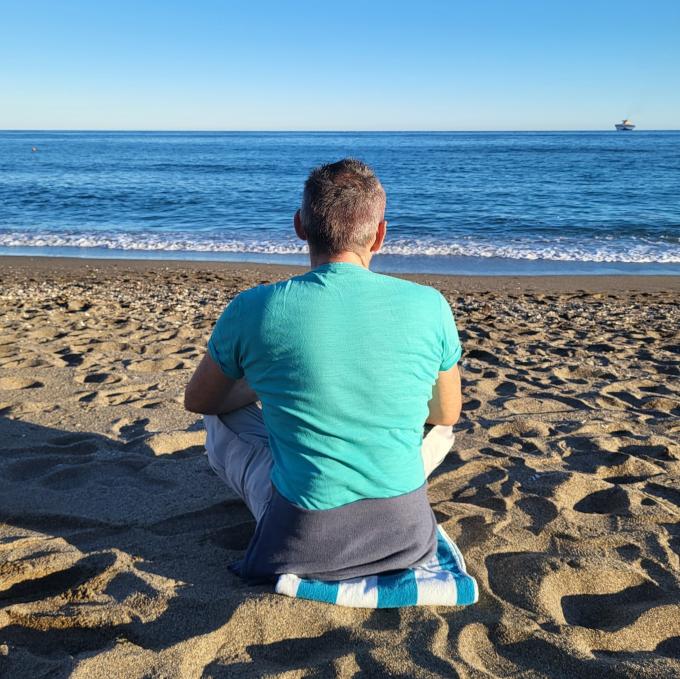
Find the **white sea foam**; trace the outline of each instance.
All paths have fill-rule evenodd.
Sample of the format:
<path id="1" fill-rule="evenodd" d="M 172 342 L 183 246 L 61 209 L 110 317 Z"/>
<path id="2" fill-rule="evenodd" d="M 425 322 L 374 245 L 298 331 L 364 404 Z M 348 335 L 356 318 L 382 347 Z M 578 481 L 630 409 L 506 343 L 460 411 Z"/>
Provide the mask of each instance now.
<path id="1" fill-rule="evenodd" d="M 509 259 L 514 260 L 542 260 L 571 262 L 650 263 L 680 264 L 680 244 L 645 241 L 628 237 L 620 239 L 586 239 L 565 238 L 549 240 L 509 239 L 505 242 L 467 238 L 445 242 L 423 239 L 394 239 L 385 244 L 382 253 L 405 256 L 454 256 Z M 306 245 L 299 241 L 233 239 L 177 233 L 148 234 L 122 233 L 106 234 L 70 232 L 31 233 L 16 231 L 0 231 L 0 247 L 89 248 L 130 251 L 206 253 L 248 253 L 270 255 L 288 255 L 306 253 Z"/>

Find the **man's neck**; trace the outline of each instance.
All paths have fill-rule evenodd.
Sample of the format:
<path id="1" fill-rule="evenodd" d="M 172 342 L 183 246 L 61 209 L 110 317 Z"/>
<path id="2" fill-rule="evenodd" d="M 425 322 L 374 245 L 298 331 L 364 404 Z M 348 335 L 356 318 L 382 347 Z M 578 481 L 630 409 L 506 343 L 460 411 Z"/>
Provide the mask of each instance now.
<path id="1" fill-rule="evenodd" d="M 372 253 L 360 254 L 350 251 L 346 251 L 332 256 L 325 253 L 310 253 L 310 260 L 311 268 L 314 269 L 329 263 L 349 263 L 357 265 L 367 269 L 369 268 Z"/>

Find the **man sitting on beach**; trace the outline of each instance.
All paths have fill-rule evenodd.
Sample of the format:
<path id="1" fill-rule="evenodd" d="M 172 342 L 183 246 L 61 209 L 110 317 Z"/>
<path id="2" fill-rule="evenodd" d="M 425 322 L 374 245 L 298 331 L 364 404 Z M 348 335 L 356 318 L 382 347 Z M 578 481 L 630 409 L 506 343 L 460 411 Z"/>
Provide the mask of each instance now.
<path id="1" fill-rule="evenodd" d="M 373 170 L 359 161 L 347 159 L 313 170 L 305 184 L 302 203 L 294 218 L 295 232 L 309 244 L 311 271 L 284 281 L 243 291 L 232 300 L 216 323 L 206 354 L 185 390 L 185 408 L 206 415 L 208 460 L 213 470 L 248 506 L 258 524 L 238 572 L 247 579 L 268 579 L 285 572 L 322 580 L 340 580 L 414 566 L 431 558 L 436 548 L 435 518 L 428 502 L 426 478 L 450 450 L 453 441 L 452 426 L 459 417 L 461 402 L 460 378 L 457 363 L 462 352 L 451 309 L 437 289 L 369 271 L 370 258 L 381 248 L 386 234 L 385 193 Z M 424 423 L 435 425 L 423 441 Z"/>

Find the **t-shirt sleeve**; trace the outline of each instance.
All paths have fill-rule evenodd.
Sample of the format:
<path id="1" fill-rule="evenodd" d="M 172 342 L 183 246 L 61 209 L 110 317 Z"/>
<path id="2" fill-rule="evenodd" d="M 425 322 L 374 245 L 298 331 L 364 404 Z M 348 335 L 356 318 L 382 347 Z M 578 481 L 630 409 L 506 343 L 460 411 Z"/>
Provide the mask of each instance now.
<path id="1" fill-rule="evenodd" d="M 442 330 L 442 355 L 440 371 L 446 371 L 453 367 L 459 360 L 462 354 L 462 348 L 451 307 L 443 296 L 439 294 L 441 308 Z"/>
<path id="2" fill-rule="evenodd" d="M 218 319 L 208 342 L 208 351 L 211 357 L 218 365 L 225 375 L 233 379 L 241 379 L 244 375 L 241 363 L 241 342 L 240 333 L 242 326 L 241 317 L 241 301 L 238 295 L 229 304 Z"/>

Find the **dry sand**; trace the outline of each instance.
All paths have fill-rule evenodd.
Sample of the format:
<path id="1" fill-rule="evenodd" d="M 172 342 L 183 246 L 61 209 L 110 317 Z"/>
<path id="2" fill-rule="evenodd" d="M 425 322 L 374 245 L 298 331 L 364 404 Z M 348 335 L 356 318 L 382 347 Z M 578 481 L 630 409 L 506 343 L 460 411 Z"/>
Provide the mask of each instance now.
<path id="1" fill-rule="evenodd" d="M 364 611 L 286 599 L 263 587 L 248 587 L 227 571 L 226 564 L 241 554 L 255 526 L 243 505 L 227 494 L 205 461 L 201 422 L 181 408 L 182 391 L 221 308 L 239 289 L 288 276 L 291 269 L 256 265 L 146 263 L 6 258 L 0 260 L 0 675 L 10 677 L 433 677 L 680 677 L 680 380 L 678 278 L 419 278 L 441 289 L 454 307 L 464 344 L 465 408 L 455 448 L 431 481 L 430 497 L 437 516 L 460 546 L 480 586 L 480 602 L 474 607 Z"/>

